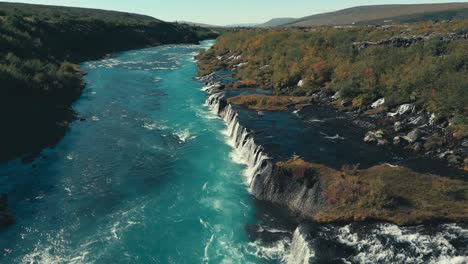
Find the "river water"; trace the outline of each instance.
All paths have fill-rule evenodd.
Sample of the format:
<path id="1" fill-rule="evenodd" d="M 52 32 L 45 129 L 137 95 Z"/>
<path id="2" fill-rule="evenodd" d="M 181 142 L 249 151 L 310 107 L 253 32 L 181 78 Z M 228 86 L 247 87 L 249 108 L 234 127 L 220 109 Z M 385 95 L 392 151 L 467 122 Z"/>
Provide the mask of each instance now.
<path id="1" fill-rule="evenodd" d="M 73 106 L 82 120 L 73 123 L 69 132 L 57 146 L 46 150 L 32 163 L 26 164 L 16 160 L 0 165 L 0 192 L 8 192 L 10 208 L 17 222 L 0 232 L 0 263 L 306 263 L 310 262 L 363 263 L 407 262 L 420 263 L 431 261 L 464 261 L 468 231 L 454 224 L 439 226 L 432 233 L 417 227 L 402 229 L 390 224 L 363 225 L 332 225 L 316 226 L 310 223 L 299 226 L 288 212 L 254 200 L 249 194 L 246 184 L 245 167 L 230 145 L 226 123 L 204 104 L 207 95 L 201 91 L 202 85 L 194 79 L 197 69 L 194 56 L 214 43 L 209 41 L 196 45 L 173 45 L 120 53 L 103 60 L 84 63 L 81 67 L 87 72 L 85 93 Z"/>
<path id="2" fill-rule="evenodd" d="M 226 262 L 240 263 L 240 259 L 255 261 L 255 257 L 246 255 L 247 236 L 243 225 L 256 222 L 255 210 L 243 181 L 241 165 L 233 163 L 229 157 L 231 149 L 225 142 L 225 136 L 220 132 L 226 126 L 203 105 L 206 96 L 200 89 L 202 84 L 194 80 L 197 70 L 193 57 L 210 43 L 199 45 L 165 46 L 117 54 L 108 59 L 83 64 L 82 68 L 88 73 L 85 78 L 87 84 L 82 97 L 73 107 L 86 121 L 75 121 L 66 137 L 55 148 L 47 150 L 32 164 L 24 164 L 17 160 L 0 166 L 1 191 L 9 194 L 10 205 L 17 223 L 0 233 L 1 263 L 33 262 L 46 263 L 216 263 Z"/>

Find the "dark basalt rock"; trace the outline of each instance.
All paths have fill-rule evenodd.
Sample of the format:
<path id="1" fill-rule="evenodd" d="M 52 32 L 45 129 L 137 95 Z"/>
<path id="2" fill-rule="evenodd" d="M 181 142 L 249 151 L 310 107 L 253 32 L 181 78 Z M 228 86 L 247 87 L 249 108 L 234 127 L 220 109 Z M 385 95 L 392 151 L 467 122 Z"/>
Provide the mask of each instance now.
<path id="1" fill-rule="evenodd" d="M 422 144 L 423 143 L 417 142 L 415 143 L 411 146 L 411 148 L 412 150 L 418 152 L 422 150 L 423 147 Z"/>
<path id="2" fill-rule="evenodd" d="M 404 138 L 406 140 L 410 143 L 415 143 L 419 138 L 421 134 L 421 131 L 418 129 L 416 129 L 407 134 Z"/>
<path id="3" fill-rule="evenodd" d="M 295 211 L 299 212 L 303 215 L 313 215 L 327 207 L 327 203 L 321 193 L 322 193 L 321 184 L 317 175 L 312 171 L 306 171 L 304 177 L 298 177 L 289 171 L 278 166 L 274 166 L 272 173 L 256 176 L 251 187 L 252 194 L 258 199 L 268 201 L 286 206 Z"/>
<path id="4" fill-rule="evenodd" d="M 376 131 L 369 131 L 364 138 L 364 142 L 369 143 L 377 143 L 377 145 L 381 146 L 389 144 L 387 143 L 389 142 L 385 139 L 385 135 L 384 131 L 380 130 Z"/>
<path id="5" fill-rule="evenodd" d="M 340 104 L 341 104 L 342 107 L 348 107 L 352 105 L 352 101 L 349 99 L 343 99 Z"/>
<path id="6" fill-rule="evenodd" d="M 462 158 L 460 156 L 456 155 L 448 155 L 447 157 L 447 161 L 451 164 L 457 165 L 458 164 L 462 161 Z"/>

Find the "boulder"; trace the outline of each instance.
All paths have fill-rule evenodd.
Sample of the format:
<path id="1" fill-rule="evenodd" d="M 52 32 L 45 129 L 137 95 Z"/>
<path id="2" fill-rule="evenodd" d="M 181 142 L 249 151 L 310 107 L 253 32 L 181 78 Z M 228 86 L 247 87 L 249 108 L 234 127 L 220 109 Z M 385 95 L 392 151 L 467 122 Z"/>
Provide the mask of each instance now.
<path id="1" fill-rule="evenodd" d="M 468 139 L 466 139 L 462 141 L 461 145 L 464 147 L 468 147 Z"/>
<path id="2" fill-rule="evenodd" d="M 437 117 L 433 112 L 430 116 L 429 123 L 430 125 L 434 125 L 436 123 Z"/>
<path id="3" fill-rule="evenodd" d="M 455 155 L 451 154 L 453 155 L 448 155 L 446 158 L 449 163 L 453 165 L 458 165 L 461 161 L 461 157 L 457 155 Z"/>
<path id="4" fill-rule="evenodd" d="M 341 98 L 341 92 L 339 91 L 335 93 L 332 97 L 332 99 L 336 100 Z"/>
<path id="5" fill-rule="evenodd" d="M 446 151 L 446 152 L 440 154 L 439 157 L 440 159 L 444 159 L 445 158 L 449 155 L 453 154 L 454 153 L 451 149 L 450 151 Z"/>
<path id="6" fill-rule="evenodd" d="M 396 121 L 398 122 L 395 122 L 394 127 L 394 131 L 396 132 L 400 132 L 403 128 L 403 126 L 401 122 L 400 121 Z"/>
<path id="7" fill-rule="evenodd" d="M 422 147 L 422 143 L 418 142 L 414 143 L 416 144 L 411 145 L 411 147 L 410 148 L 415 151 L 417 152 L 421 151 L 423 146 Z"/>
<path id="8" fill-rule="evenodd" d="M 385 98 L 382 98 L 378 100 L 371 104 L 371 107 L 374 108 L 374 109 L 379 107 L 385 104 Z"/>
<path id="9" fill-rule="evenodd" d="M 402 137 L 398 136 L 397 136 L 393 138 L 393 144 L 396 145 L 400 145 L 402 142 Z"/>
<path id="10" fill-rule="evenodd" d="M 419 139 L 421 135 L 421 131 L 418 129 L 416 129 L 414 130 L 409 133 L 404 137 L 403 138 L 410 143 L 414 143 Z"/>
<path id="11" fill-rule="evenodd" d="M 298 87 L 302 87 L 304 85 L 304 81 L 302 80 L 300 80 L 297 85 Z"/>
<path id="12" fill-rule="evenodd" d="M 240 68 L 248 64 L 248 62 L 241 62 L 243 63 L 239 63 L 233 66 L 233 68 Z"/>
<path id="13" fill-rule="evenodd" d="M 420 115 L 413 117 L 409 118 L 408 123 L 415 126 L 419 126 L 427 124 L 429 122 L 428 118 L 424 115 Z"/>
<path id="14" fill-rule="evenodd" d="M 348 99 L 343 99 L 340 104 L 341 104 L 342 107 L 348 107 L 352 105 L 352 100 Z"/>
<path id="15" fill-rule="evenodd" d="M 388 113 L 387 115 L 391 117 L 397 116 L 399 115 L 403 115 L 405 114 L 414 112 L 415 108 L 415 104 L 404 104 L 400 106 L 399 106 L 396 112 L 392 113 Z"/>
<path id="16" fill-rule="evenodd" d="M 384 145 L 388 144 L 388 142 L 384 137 L 385 133 L 381 130 L 376 130 L 378 131 L 370 131 L 366 134 L 364 138 L 364 142 L 369 143 L 376 143 L 380 145 Z"/>
<path id="17" fill-rule="evenodd" d="M 384 139 L 378 139 L 377 141 L 377 145 L 380 146 L 384 146 L 389 144 L 388 140 Z"/>

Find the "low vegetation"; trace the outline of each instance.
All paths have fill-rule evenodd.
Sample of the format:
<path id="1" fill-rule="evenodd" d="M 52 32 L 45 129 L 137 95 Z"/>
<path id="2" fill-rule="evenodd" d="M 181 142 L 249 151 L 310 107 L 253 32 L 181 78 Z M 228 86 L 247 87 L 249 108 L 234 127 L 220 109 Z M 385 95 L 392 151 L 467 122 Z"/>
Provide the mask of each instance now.
<path id="1" fill-rule="evenodd" d="M 278 111 L 286 110 L 290 107 L 296 105 L 303 105 L 309 103 L 309 97 L 281 96 L 277 95 L 273 96 L 257 94 L 252 94 L 250 95 L 240 95 L 228 98 L 228 101 L 230 104 L 241 105 L 253 110 Z"/>
<path id="2" fill-rule="evenodd" d="M 230 68 L 239 63 L 248 63 L 236 69 L 238 78 L 256 83 L 258 87 L 271 90 L 278 95 L 282 94 L 300 96 L 309 95 L 323 88 L 330 93 L 340 92 L 342 98 L 352 102 L 353 109 L 368 109 L 371 103 L 380 98 L 386 98 L 384 107 L 391 108 L 404 103 L 413 102 L 426 111 L 435 113 L 441 118 L 450 118 L 452 128 L 462 137 L 467 135 L 468 111 L 466 104 L 468 97 L 466 86 L 468 82 L 468 41 L 465 37 L 450 39 L 452 35 L 465 36 L 468 32 L 468 20 L 438 23 L 428 22 L 411 26 L 334 28 L 326 27 L 303 30 L 295 29 L 246 30 L 225 34 L 219 38 L 215 46 L 200 56 L 200 73 L 204 74 L 217 69 Z M 403 45 L 374 45 L 362 50 L 356 49 L 353 44 L 357 42 L 389 40 L 396 38 L 400 39 Z M 414 36 L 422 36 L 423 40 L 415 42 L 404 42 Z M 230 61 L 225 59 L 234 55 L 238 59 Z M 302 85 L 297 84 L 302 80 Z"/>
<path id="3" fill-rule="evenodd" d="M 392 222 L 402 225 L 418 224 L 430 221 L 468 221 L 468 184 L 463 181 L 450 179 L 433 175 L 420 174 L 406 168 L 381 165 L 365 169 L 360 169 L 356 166 L 345 166 L 340 171 L 318 164 L 309 163 L 297 158 L 284 162 L 278 162 L 277 166 L 299 178 L 308 177 L 317 177 L 320 183 L 322 194 L 328 205 L 322 210 L 311 216 L 314 220 L 321 222 L 354 221 L 376 220 Z"/>

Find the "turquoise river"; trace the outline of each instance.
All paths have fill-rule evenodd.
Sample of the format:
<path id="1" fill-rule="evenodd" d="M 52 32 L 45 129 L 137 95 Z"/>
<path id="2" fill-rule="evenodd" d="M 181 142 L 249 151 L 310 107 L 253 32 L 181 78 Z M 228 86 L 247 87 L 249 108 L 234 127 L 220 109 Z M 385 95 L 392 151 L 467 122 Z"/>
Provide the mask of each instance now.
<path id="1" fill-rule="evenodd" d="M 68 134 L 56 147 L 46 150 L 31 164 L 24 164 L 19 160 L 0 165 L 0 191 L 9 193 L 9 202 L 17 223 L 0 233 L 0 263 L 256 263 L 275 262 L 284 257 L 276 251 L 263 259 L 257 247 L 248 238 L 245 225 L 257 223 L 256 209 L 244 183 L 242 173 L 244 166 L 233 162 L 229 154 L 232 150 L 222 132 L 227 126 L 203 105 L 207 95 L 199 89 L 203 86 L 195 80 L 197 69 L 194 56 L 213 43 L 204 41 L 201 45 L 173 45 L 119 53 L 103 60 L 84 63 L 81 67 L 87 72 L 85 92 L 73 107 L 82 120 L 73 123 Z"/>

